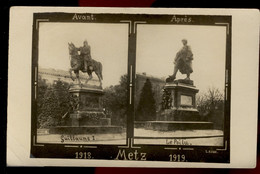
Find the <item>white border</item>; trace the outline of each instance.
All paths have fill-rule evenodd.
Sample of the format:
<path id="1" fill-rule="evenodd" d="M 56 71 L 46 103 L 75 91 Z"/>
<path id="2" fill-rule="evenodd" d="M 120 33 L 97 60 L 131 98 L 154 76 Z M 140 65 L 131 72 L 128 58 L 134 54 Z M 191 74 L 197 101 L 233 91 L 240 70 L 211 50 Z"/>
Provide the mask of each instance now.
<path id="1" fill-rule="evenodd" d="M 7 139 L 7 166 L 68 166 L 123 167 L 194 167 L 207 168 L 211 167 L 218 168 L 254 168 L 256 164 L 257 121 L 258 80 L 259 30 L 259 23 L 260 19 L 258 10 L 234 9 L 162 9 L 158 8 L 154 9 L 120 8 L 86 8 L 81 7 L 77 8 L 61 7 L 12 7 L 10 11 L 9 52 L 8 91 L 8 112 Z M 31 102 L 31 71 L 32 21 L 34 12 L 46 12 L 97 13 L 134 13 L 161 14 L 208 15 L 232 15 L 232 54 L 231 107 L 231 164 L 201 163 L 185 163 L 163 162 L 133 161 L 89 160 L 90 161 L 71 159 L 38 159 L 30 158 Z"/>

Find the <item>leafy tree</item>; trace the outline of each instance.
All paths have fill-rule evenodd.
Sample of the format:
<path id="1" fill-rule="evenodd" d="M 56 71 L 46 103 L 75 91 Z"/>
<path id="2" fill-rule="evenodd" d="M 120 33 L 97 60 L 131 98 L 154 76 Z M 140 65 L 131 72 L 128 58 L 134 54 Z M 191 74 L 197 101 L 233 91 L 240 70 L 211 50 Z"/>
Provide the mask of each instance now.
<path id="1" fill-rule="evenodd" d="M 136 116 L 135 120 L 138 121 L 142 121 L 155 120 L 156 118 L 156 105 L 153 92 L 152 89 L 152 85 L 149 79 L 147 78 L 142 89 L 140 96 L 140 98 L 136 113 Z"/>
<path id="2" fill-rule="evenodd" d="M 38 127 L 41 128 L 47 128 L 49 127 L 61 125 L 62 116 L 68 111 L 69 105 L 69 101 L 70 99 L 68 89 L 68 84 L 59 80 L 52 85 L 47 89 L 44 95 L 41 107 L 39 108 L 41 111 L 38 117 Z"/>
<path id="3" fill-rule="evenodd" d="M 126 122 L 127 102 L 127 75 L 123 75 L 120 79 L 119 85 L 111 86 L 104 89 L 104 104 L 106 115 L 111 118 L 111 122 L 113 125 L 117 125 L 126 126 Z"/>
<path id="4" fill-rule="evenodd" d="M 37 100 L 37 116 L 38 118 L 41 113 L 42 111 L 42 108 L 44 100 L 44 96 L 48 88 L 48 86 L 46 82 L 44 82 L 46 81 L 42 79 L 40 75 L 38 81 L 38 93 L 37 97 L 38 95 Z M 37 122 L 37 127 L 40 127 L 40 123 L 38 119 Z"/>

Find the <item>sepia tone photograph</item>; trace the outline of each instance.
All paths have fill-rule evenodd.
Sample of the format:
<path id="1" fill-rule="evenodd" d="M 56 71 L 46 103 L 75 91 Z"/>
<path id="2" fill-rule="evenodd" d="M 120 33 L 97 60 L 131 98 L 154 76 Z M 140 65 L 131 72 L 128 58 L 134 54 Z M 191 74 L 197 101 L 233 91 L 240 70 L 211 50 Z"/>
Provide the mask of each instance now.
<path id="1" fill-rule="evenodd" d="M 258 61 L 258 37 L 259 12 L 249 10 L 241 11 L 204 9 L 133 9 L 77 8 L 43 8 L 14 7 L 10 12 L 10 35 L 8 100 L 7 155 L 8 165 L 41 166 L 82 166 L 123 167 L 210 167 L 218 168 L 243 167 L 253 168 L 256 163 L 255 155 L 256 151 L 257 115 L 254 109 L 258 107 L 256 100 Z M 245 20 L 250 17 L 251 21 Z"/>
<path id="2" fill-rule="evenodd" d="M 63 23 L 55 22 L 39 22 L 38 45 L 38 66 L 37 115 L 37 130 L 36 143 L 43 143 L 66 144 L 126 144 L 126 103 L 128 43 L 128 24 L 122 24 Z"/>
<path id="3" fill-rule="evenodd" d="M 223 19 L 222 17 L 202 16 L 158 15 L 120 15 L 67 13 L 39 14 L 34 16 L 33 53 L 32 95 L 33 99 L 32 106 L 32 154 L 37 157 L 62 157 L 90 159 L 141 160 L 199 161 L 229 162 L 229 116 L 230 64 L 230 34 L 230 17 L 225 17 L 226 23 L 215 22 Z M 207 155 L 204 159 L 199 159 L 191 153 L 221 153 L 223 157 Z M 165 158 L 163 151 L 180 149 L 186 151 L 181 154 L 171 153 Z M 151 157 L 148 152 L 152 150 L 157 152 L 155 156 Z M 59 148 L 58 156 L 50 152 Z M 49 152 L 43 153 L 36 148 L 40 147 Z M 66 148 L 72 148 L 74 153 L 68 152 Z M 83 147 L 86 151 L 74 151 Z M 205 148 L 202 152 L 196 148 Z"/>
<path id="4" fill-rule="evenodd" d="M 134 144 L 141 144 L 171 145 L 202 146 L 223 146 L 224 140 L 224 125 L 225 116 L 224 112 L 225 104 L 225 80 L 226 58 L 226 39 L 227 32 L 225 26 L 189 25 L 165 25 L 137 24 L 136 73 L 136 95 L 135 100 L 136 104 L 135 111 L 134 134 Z"/>

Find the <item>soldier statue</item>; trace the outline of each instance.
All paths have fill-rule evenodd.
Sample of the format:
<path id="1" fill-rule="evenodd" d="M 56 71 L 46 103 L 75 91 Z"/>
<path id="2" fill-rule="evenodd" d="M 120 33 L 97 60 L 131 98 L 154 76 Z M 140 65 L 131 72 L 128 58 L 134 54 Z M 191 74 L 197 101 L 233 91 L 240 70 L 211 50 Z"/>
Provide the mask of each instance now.
<path id="1" fill-rule="evenodd" d="M 176 79 L 176 75 L 178 71 L 179 70 L 182 74 L 186 74 L 188 76 L 184 79 L 186 80 L 190 80 L 190 75 L 193 71 L 192 66 L 193 54 L 191 50 L 191 47 L 187 45 L 188 41 L 185 39 L 182 40 L 183 46 L 179 51 L 178 51 L 174 60 L 174 69 L 173 74 L 171 77 L 170 75 L 168 80 L 173 81 Z"/>

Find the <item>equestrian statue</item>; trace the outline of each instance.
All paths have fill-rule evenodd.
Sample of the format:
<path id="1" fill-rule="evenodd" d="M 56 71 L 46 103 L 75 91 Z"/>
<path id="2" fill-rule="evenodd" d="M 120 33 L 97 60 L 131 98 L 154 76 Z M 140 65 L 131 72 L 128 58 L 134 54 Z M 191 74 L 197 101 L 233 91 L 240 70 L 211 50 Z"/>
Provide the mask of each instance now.
<path id="1" fill-rule="evenodd" d="M 69 71 L 71 79 L 74 81 L 75 80 L 72 75 L 72 71 L 74 71 L 75 74 L 79 84 L 81 87 L 81 82 L 79 76 L 79 71 L 82 71 L 83 73 L 87 73 L 89 77 L 86 81 L 86 84 L 93 78 L 92 73 L 94 71 L 98 78 L 100 83 L 101 88 L 102 86 L 102 82 L 103 78 L 102 73 L 102 66 L 101 62 L 95 61 L 97 60 L 92 59 L 90 50 L 91 50 L 89 45 L 88 44 L 87 40 L 86 39 L 83 43 L 83 46 L 78 48 L 72 43 L 68 43 L 70 58 L 70 63 L 71 67 Z M 80 53 L 80 54 L 78 53 L 79 51 Z"/>

